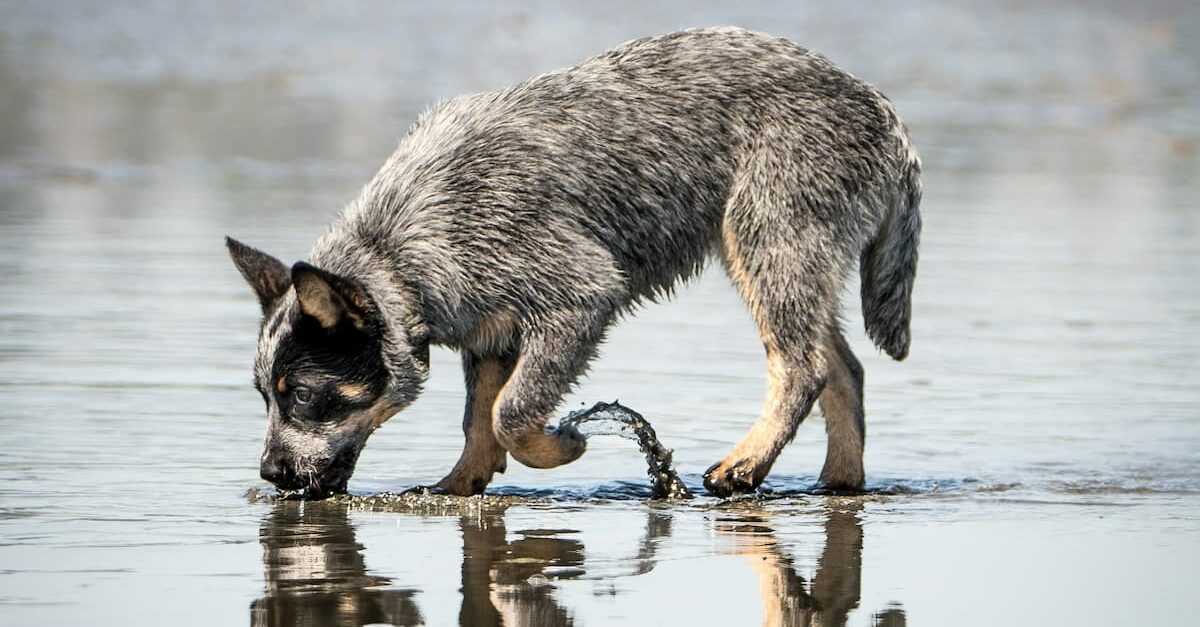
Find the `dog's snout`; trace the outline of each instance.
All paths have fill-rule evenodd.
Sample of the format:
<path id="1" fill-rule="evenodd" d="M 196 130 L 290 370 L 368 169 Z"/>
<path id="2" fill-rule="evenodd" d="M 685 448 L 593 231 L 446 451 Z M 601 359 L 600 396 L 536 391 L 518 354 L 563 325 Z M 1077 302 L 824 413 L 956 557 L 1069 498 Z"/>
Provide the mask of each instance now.
<path id="1" fill-rule="evenodd" d="M 267 455 L 263 457 L 260 468 L 260 476 L 265 480 L 278 486 L 287 482 L 289 473 L 287 467 L 278 456 L 272 455 Z"/>

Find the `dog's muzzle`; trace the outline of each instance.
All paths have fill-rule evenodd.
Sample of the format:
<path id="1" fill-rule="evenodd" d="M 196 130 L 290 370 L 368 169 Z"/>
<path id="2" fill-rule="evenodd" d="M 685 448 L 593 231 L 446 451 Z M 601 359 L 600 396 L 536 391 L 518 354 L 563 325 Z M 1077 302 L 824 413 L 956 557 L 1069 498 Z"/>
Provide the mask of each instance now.
<path id="1" fill-rule="evenodd" d="M 308 487 L 308 479 L 301 479 L 294 470 L 291 464 L 279 454 L 267 454 L 262 457 L 260 468 L 260 476 L 282 490 L 298 490 Z"/>
<path id="2" fill-rule="evenodd" d="M 276 486 L 279 490 L 308 499 L 321 499 L 332 495 L 346 492 L 348 482 L 353 471 L 356 454 L 340 455 L 316 474 L 299 474 L 295 469 L 295 464 L 284 454 L 277 452 L 268 452 L 263 455 L 260 467 L 260 477 Z"/>

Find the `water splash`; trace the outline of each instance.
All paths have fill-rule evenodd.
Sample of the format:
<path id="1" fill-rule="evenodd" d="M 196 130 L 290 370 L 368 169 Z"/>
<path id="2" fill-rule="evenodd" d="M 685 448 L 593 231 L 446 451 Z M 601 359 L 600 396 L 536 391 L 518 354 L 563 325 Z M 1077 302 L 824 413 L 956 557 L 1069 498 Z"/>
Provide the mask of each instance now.
<path id="1" fill-rule="evenodd" d="M 597 435 L 615 435 L 636 441 L 647 462 L 647 472 L 652 482 L 652 499 L 687 499 L 693 496 L 672 467 L 672 450 L 666 448 L 658 440 L 654 430 L 641 414 L 615 401 L 611 403 L 600 402 L 589 409 L 572 412 L 560 421 L 558 428 L 574 430 L 586 437 Z"/>

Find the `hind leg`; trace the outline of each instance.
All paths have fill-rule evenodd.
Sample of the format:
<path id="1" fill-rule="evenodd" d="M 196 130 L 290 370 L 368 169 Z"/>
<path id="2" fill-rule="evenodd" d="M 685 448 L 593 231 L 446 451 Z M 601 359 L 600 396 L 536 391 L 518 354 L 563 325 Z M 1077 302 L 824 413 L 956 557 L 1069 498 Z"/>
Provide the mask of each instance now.
<path id="1" fill-rule="evenodd" d="M 839 329 L 833 325 L 826 336 L 826 356 L 828 367 L 828 374 L 825 387 L 819 398 L 820 407 L 825 417 L 827 437 L 827 455 L 819 482 L 821 487 L 831 490 L 860 490 L 864 484 L 863 453 L 865 438 L 865 421 L 863 403 L 863 388 L 864 374 L 861 364 L 853 354 Z"/>
<path id="2" fill-rule="evenodd" d="M 759 329 L 767 355 L 768 394 L 762 413 L 754 425 L 730 453 L 705 473 L 704 483 L 709 492 L 721 497 L 758 488 L 784 446 L 789 442 L 825 386 L 826 375 L 825 336 L 835 317 L 841 274 L 839 249 L 831 243 L 832 233 L 816 222 L 773 220 L 767 223 L 728 211 L 723 234 L 723 252 L 728 273 L 747 303 Z"/>
<path id="3" fill-rule="evenodd" d="M 823 381 L 818 375 L 822 370 L 821 361 L 815 350 L 799 350 L 767 344 L 768 375 L 768 394 L 762 413 L 750 430 L 728 455 L 708 469 L 704 476 L 704 485 L 711 494 L 723 497 L 736 493 L 753 491 L 762 483 L 782 449 L 793 438 L 798 427 L 810 411 L 823 386 Z"/>

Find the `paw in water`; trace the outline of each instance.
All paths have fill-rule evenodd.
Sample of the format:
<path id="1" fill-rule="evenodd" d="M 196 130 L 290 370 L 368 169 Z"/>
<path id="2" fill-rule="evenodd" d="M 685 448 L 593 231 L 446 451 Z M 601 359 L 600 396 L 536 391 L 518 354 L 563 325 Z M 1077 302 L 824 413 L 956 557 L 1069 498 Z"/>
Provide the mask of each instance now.
<path id="1" fill-rule="evenodd" d="M 761 483 L 763 477 L 757 475 L 749 462 L 745 460 L 730 462 L 722 460 L 709 468 L 704 474 L 704 485 L 708 492 L 714 496 L 725 498 L 737 494 L 754 492 Z"/>

